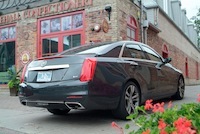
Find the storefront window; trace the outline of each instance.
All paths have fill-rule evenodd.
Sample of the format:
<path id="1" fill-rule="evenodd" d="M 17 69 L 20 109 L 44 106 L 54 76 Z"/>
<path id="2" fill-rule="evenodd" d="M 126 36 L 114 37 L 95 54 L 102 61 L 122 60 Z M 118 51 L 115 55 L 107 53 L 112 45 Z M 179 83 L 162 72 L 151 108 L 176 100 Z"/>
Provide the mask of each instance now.
<path id="1" fill-rule="evenodd" d="M 41 21 L 41 34 L 46 34 L 56 32 L 58 32 L 62 30 L 63 31 L 74 29 L 78 29 L 83 27 L 83 21 L 82 14 L 77 14 L 75 15 L 68 16 L 57 18 L 55 18 L 47 20 Z"/>
<path id="2" fill-rule="evenodd" d="M 84 24 L 83 12 L 81 11 L 77 12 L 53 17 L 44 18 L 39 20 L 40 27 L 39 28 L 40 40 L 38 44 L 39 46 L 38 55 L 39 53 L 38 57 L 43 57 L 51 55 L 53 55 L 64 50 L 84 44 L 84 38 L 82 38 L 84 34 L 83 24 Z"/>
<path id="3" fill-rule="evenodd" d="M 7 71 L 9 67 L 10 68 L 15 65 L 15 43 L 14 41 L 12 42 L 0 43 L 0 84 L 4 84 L 7 83 L 9 78 L 8 77 Z"/>
<path id="4" fill-rule="evenodd" d="M 73 28 L 75 29 L 82 28 L 83 24 L 82 18 L 82 14 L 76 14 L 78 15 L 74 15 L 73 18 Z"/>
<path id="5" fill-rule="evenodd" d="M 0 41 L 6 41 L 4 40 L 14 39 L 16 35 L 16 28 L 14 27 L 8 27 L 0 29 Z"/>
<path id="6" fill-rule="evenodd" d="M 4 27 L 0 27 L 0 84 L 5 84 L 9 81 L 9 77 L 7 71 L 8 69 L 13 67 L 15 64 L 15 43 L 16 31 L 16 27 L 14 26 L 8 26 Z"/>
<path id="7" fill-rule="evenodd" d="M 58 38 L 49 38 L 47 39 L 43 39 L 42 46 L 42 50 L 43 50 L 42 54 L 44 54 L 41 56 L 50 56 L 58 52 Z"/>
<path id="8" fill-rule="evenodd" d="M 66 17 L 62 17 L 62 31 L 69 30 L 73 29 L 72 28 L 72 16 L 68 16 Z"/>
<path id="9" fill-rule="evenodd" d="M 79 33 L 78 35 L 74 35 L 64 36 L 63 39 L 63 48 L 64 50 L 74 47 L 79 46 L 81 42 L 81 38 Z"/>
<path id="10" fill-rule="evenodd" d="M 61 30 L 61 25 L 60 18 L 55 18 L 57 19 L 52 19 L 51 22 L 51 32 L 57 32 Z"/>
<path id="11" fill-rule="evenodd" d="M 41 34 L 46 34 L 50 33 L 50 20 L 44 20 L 46 21 L 41 21 Z"/>

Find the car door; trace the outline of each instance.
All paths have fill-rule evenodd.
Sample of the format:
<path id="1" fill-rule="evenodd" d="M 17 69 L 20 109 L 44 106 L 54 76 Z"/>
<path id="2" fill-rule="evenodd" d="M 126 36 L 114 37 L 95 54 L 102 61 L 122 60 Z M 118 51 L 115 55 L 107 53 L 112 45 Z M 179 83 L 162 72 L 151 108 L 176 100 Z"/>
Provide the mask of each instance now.
<path id="1" fill-rule="evenodd" d="M 154 94 L 153 94 L 157 84 L 157 76 L 155 68 L 151 63 L 147 62 L 145 55 L 141 48 L 138 44 L 130 43 L 126 43 L 124 49 L 122 56 L 123 60 L 128 61 L 132 61 L 138 63 L 138 65 L 134 67 L 130 67 L 131 71 L 128 71 L 133 73 L 129 75 L 137 80 L 140 84 L 141 88 L 141 93 L 142 91 L 143 96 L 145 99 L 149 99 L 153 97 Z"/>
<path id="2" fill-rule="evenodd" d="M 165 84 L 167 84 L 165 88 L 166 88 L 167 92 L 166 95 L 168 94 L 175 93 L 173 92 L 177 90 L 178 76 L 171 64 L 167 63 L 169 64 L 166 64 L 161 67 L 161 72 L 165 75 L 163 76 L 167 79 L 164 81 L 168 82 Z"/>
<path id="3" fill-rule="evenodd" d="M 153 65 L 151 66 L 155 69 L 153 69 L 155 73 L 155 74 L 152 75 L 157 75 L 156 78 L 157 76 L 156 83 L 156 89 L 154 94 L 159 98 L 159 97 L 164 96 L 165 96 L 170 93 L 171 88 L 171 84 L 170 81 L 171 77 L 169 77 L 171 74 L 171 70 L 165 65 L 164 65 L 160 67 L 158 65 L 161 63 L 163 63 L 163 61 L 161 57 L 156 51 L 151 48 L 147 46 L 142 45 L 142 49 L 144 50 L 150 61 L 149 62 Z"/>

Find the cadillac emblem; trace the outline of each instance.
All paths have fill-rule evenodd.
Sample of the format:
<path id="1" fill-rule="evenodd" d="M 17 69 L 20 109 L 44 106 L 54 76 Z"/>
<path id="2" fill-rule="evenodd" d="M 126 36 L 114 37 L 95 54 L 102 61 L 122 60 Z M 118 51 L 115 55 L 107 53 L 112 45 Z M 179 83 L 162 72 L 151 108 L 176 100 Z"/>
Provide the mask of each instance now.
<path id="1" fill-rule="evenodd" d="M 40 66 L 43 67 L 47 64 L 47 60 L 46 62 L 45 60 L 41 62 Z"/>

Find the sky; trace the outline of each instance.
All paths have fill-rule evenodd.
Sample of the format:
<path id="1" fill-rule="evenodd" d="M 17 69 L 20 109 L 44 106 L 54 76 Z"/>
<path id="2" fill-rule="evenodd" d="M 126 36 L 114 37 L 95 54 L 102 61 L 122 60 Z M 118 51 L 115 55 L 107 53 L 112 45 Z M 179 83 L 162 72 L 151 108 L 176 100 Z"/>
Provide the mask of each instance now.
<path id="1" fill-rule="evenodd" d="M 184 9 L 185 7 L 186 11 L 187 14 L 186 15 L 188 18 L 189 19 L 194 16 L 196 16 L 197 12 L 198 14 L 198 10 L 200 7 L 200 0 L 181 0 L 181 4 L 182 4 L 181 8 Z"/>

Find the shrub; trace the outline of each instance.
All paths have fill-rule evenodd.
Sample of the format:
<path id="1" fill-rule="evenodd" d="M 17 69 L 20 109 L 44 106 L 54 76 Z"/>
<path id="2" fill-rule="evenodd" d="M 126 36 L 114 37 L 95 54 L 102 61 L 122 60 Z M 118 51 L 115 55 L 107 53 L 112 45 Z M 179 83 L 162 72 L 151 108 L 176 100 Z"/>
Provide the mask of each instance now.
<path id="1" fill-rule="evenodd" d="M 10 77 L 10 79 L 8 83 L 8 87 L 11 88 L 16 88 L 18 90 L 20 82 L 20 78 L 19 73 L 21 71 L 17 72 L 16 73 L 16 69 L 13 65 L 13 67 L 8 69 L 8 71 L 7 71 Z"/>

